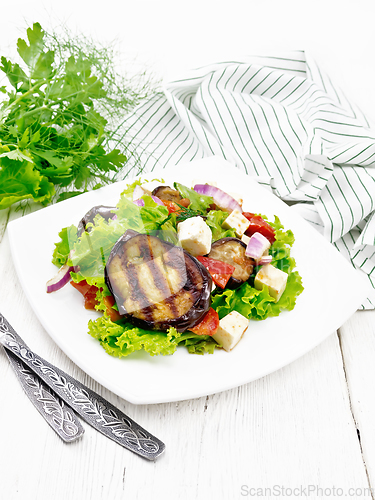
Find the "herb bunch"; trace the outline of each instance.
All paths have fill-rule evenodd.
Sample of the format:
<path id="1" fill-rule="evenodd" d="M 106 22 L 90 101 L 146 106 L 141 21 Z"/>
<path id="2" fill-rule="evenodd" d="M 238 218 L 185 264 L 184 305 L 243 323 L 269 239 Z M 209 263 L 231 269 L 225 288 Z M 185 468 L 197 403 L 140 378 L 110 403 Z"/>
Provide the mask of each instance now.
<path id="1" fill-rule="evenodd" d="M 0 209 L 7 208 L 15 203 L 30 200 L 46 205 L 53 201 L 67 198 L 116 180 L 116 175 L 135 153 L 131 147 L 131 140 L 118 133 L 118 121 L 153 90 L 148 80 L 139 88 L 115 72 L 111 49 L 98 47 L 87 39 L 79 38 L 60 38 L 56 35 L 45 33 L 39 23 L 35 23 L 32 28 L 27 29 L 27 40 L 18 39 L 17 50 L 22 62 L 13 63 L 2 55 L 0 69 L 6 76 L 8 83 L 0 88 L 3 98 L 0 104 Z"/>

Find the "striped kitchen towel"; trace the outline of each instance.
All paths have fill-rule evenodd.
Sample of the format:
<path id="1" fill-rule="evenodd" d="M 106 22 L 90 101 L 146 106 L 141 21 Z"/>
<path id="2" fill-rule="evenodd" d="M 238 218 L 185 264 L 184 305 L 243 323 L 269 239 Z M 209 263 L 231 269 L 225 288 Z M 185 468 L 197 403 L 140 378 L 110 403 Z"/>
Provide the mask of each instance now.
<path id="1" fill-rule="evenodd" d="M 366 273 L 374 289 L 374 293 L 362 305 L 363 310 L 375 308 L 375 126 L 331 81 L 304 52 L 295 51 L 284 55 L 250 57 L 246 60 L 222 62 L 190 71 L 184 78 L 164 84 L 163 91 L 143 104 L 124 121 L 124 129 L 138 145 L 139 163 L 144 171 L 151 171 L 157 166 L 166 166 L 214 155 L 221 156 L 271 190 L 276 195 L 287 202 L 318 230 L 359 269 Z"/>

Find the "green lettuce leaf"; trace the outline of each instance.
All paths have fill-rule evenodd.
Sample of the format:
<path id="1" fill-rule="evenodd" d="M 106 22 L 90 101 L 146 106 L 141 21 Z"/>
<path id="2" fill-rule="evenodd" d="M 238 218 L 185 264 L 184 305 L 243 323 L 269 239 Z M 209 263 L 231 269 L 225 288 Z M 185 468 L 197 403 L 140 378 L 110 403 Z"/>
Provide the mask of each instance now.
<path id="1" fill-rule="evenodd" d="M 211 210 L 207 215 L 206 221 L 207 225 L 211 228 L 212 234 L 212 242 L 222 238 L 227 237 L 236 237 L 235 231 L 232 229 L 224 229 L 222 226 L 223 223 L 228 216 L 228 213 L 220 210 Z"/>
<path id="2" fill-rule="evenodd" d="M 185 345 L 191 353 L 203 354 L 206 352 L 211 354 L 218 345 L 210 336 L 199 336 L 191 332 L 179 333 L 175 328 L 171 328 L 166 332 L 146 330 L 135 326 L 128 322 L 122 323 L 114 323 L 104 315 L 98 319 L 89 321 L 89 334 L 99 341 L 108 354 L 117 357 L 125 357 L 136 351 L 143 350 L 152 356 L 159 355 L 171 355 L 175 352 L 178 345 Z"/>
<path id="3" fill-rule="evenodd" d="M 153 232 L 154 235 L 158 237 L 167 242 L 171 243 L 175 245 L 180 245 L 178 238 L 177 231 L 177 217 L 176 213 L 171 213 L 159 227 L 159 230 Z"/>
<path id="4" fill-rule="evenodd" d="M 59 234 L 61 241 L 55 244 L 53 261 L 58 267 L 67 262 L 80 268 L 76 273 L 71 273 L 72 279 L 77 282 L 84 279 L 89 283 L 98 286 L 96 309 L 104 314 L 100 317 L 89 322 L 89 334 L 99 341 L 108 354 L 118 357 L 123 357 L 141 349 L 152 355 L 172 355 L 179 345 L 185 347 L 189 353 L 201 354 L 214 352 L 215 348 L 220 347 L 210 336 L 201 336 L 189 331 L 180 334 L 175 328 L 171 328 L 166 332 L 152 331 L 136 327 L 125 319 L 115 323 L 110 318 L 103 300 L 110 293 L 104 281 L 104 267 L 113 246 L 128 228 L 138 232 L 156 235 L 162 239 L 178 245 L 177 232 L 177 213 L 168 214 L 167 208 L 156 204 L 150 196 L 142 196 L 145 206 L 139 207 L 132 202 L 132 194 L 138 180 L 123 191 L 117 206 L 116 219 L 106 220 L 98 214 L 90 226 L 90 231 L 77 238 L 77 228 L 73 225 L 63 229 Z M 256 268 L 251 279 L 235 290 L 216 290 L 212 295 L 212 307 L 218 312 L 220 320 L 234 309 L 247 318 L 254 320 L 262 320 L 272 316 L 278 316 L 282 310 L 293 310 L 297 296 L 303 291 L 302 280 L 295 268 L 295 260 L 290 254 L 294 239 L 293 232 L 285 230 L 277 216 L 274 221 L 269 223 L 275 228 L 276 240 L 270 250 L 273 265 L 289 274 L 286 289 L 277 304 L 269 294 L 266 287 L 259 291 L 252 286 Z M 223 237 L 235 236 L 234 231 L 223 229 L 222 225 L 228 214 L 219 210 L 206 211 L 212 200 L 176 183 L 182 196 L 191 197 L 193 201 L 189 208 L 207 214 L 207 223 L 212 231 L 213 241 Z"/>
<path id="5" fill-rule="evenodd" d="M 144 350 L 153 356 L 161 354 L 164 355 L 170 355 L 174 353 L 178 344 L 178 332 L 174 329 L 170 329 L 167 333 L 163 332 L 154 332 L 135 327 L 129 323 L 121 324 L 114 323 L 108 318 L 104 316 L 97 319 L 89 321 L 89 334 L 99 341 L 108 354 L 117 357 L 122 357 L 127 356 L 133 352 L 140 350 Z"/>
<path id="6" fill-rule="evenodd" d="M 65 264 L 68 260 L 69 254 L 74 245 L 74 244 L 77 239 L 77 230 L 76 226 L 72 225 L 70 227 L 66 227 L 62 229 L 58 235 L 61 239 L 59 242 L 55 243 L 55 248 L 53 254 L 52 263 L 58 267 L 60 267 Z"/>
<path id="7" fill-rule="evenodd" d="M 170 355 L 174 353 L 178 345 L 182 345 L 186 347 L 189 352 L 199 354 L 212 353 L 218 345 L 210 336 L 199 336 L 192 332 L 188 331 L 181 333 L 172 327 L 166 332 L 146 330 L 135 326 L 126 320 L 115 323 L 109 317 L 106 311 L 106 307 L 103 301 L 104 297 L 111 294 L 104 283 L 97 293 L 96 298 L 98 302 L 96 309 L 103 312 L 103 316 L 94 320 L 89 321 L 88 333 L 99 341 L 108 354 L 117 357 L 124 357 L 136 351 L 144 350 L 151 355 Z"/>
<path id="8" fill-rule="evenodd" d="M 98 214 L 95 218 L 93 223 L 88 224 L 90 232 L 84 232 L 80 238 L 77 237 L 77 229 L 74 225 L 69 228 L 64 228 L 59 234 L 61 241 L 55 244 L 53 263 L 59 266 L 66 262 L 71 250 L 73 250 L 68 261 L 69 265 L 80 267 L 79 272 L 71 274 L 75 282 L 84 279 L 89 283 L 101 286 L 104 282 L 104 268 L 113 247 L 117 240 L 129 229 L 148 234 L 158 229 L 168 215 L 167 207 L 157 205 L 150 196 L 145 196 L 145 207 L 137 207 L 133 202 L 122 196 L 118 204 L 117 219 L 106 220 Z"/>
<path id="9" fill-rule="evenodd" d="M 123 191 L 122 190 L 121 196 L 123 196 L 130 200 L 134 199 L 133 198 L 133 194 L 135 187 L 139 185 L 146 189 L 150 191 L 148 187 L 148 183 L 160 182 L 160 186 L 164 184 L 164 179 L 158 179 L 157 178 L 150 180 L 146 180 L 138 179 L 134 181 L 134 182 L 127 185 Z"/>
<path id="10" fill-rule="evenodd" d="M 295 240 L 293 232 L 290 230 L 284 230 L 284 227 L 281 223 L 279 218 L 275 215 L 274 222 L 267 221 L 275 229 L 275 233 L 276 241 L 272 244 L 269 254 L 273 256 L 272 265 L 289 274 L 295 267 L 296 263 L 294 258 L 290 256 L 291 248 Z"/>
<path id="11" fill-rule="evenodd" d="M 277 316 L 284 310 L 292 310 L 295 305 L 297 296 L 302 293 L 303 289 L 301 277 L 296 270 L 289 275 L 285 291 L 277 303 L 274 298 L 270 296 L 266 287 L 261 290 L 257 290 L 247 282 L 240 287 L 233 290 L 227 289 L 220 293 L 213 294 L 212 306 L 218 313 L 220 320 L 234 310 L 249 319 L 258 320 L 263 320 L 269 317 Z"/>
<path id="12" fill-rule="evenodd" d="M 209 354 L 213 354 L 215 349 L 221 346 L 210 336 L 200 336 L 188 331 L 181 335 L 179 345 L 186 347 L 189 353 L 194 354 L 198 354 L 202 355 L 207 353 Z"/>
<path id="13" fill-rule="evenodd" d="M 234 309 L 247 318 L 257 320 L 263 320 L 272 316 L 277 316 L 284 310 L 292 310 L 295 305 L 297 296 L 304 290 L 301 277 L 297 271 L 293 271 L 296 265 L 295 259 L 290 254 L 292 246 L 294 242 L 294 236 L 291 230 L 285 230 L 278 217 L 276 215 L 274 222 L 267 221 L 275 230 L 276 240 L 270 248 L 270 253 L 272 256 L 272 265 L 287 273 L 288 277 L 286 288 L 278 302 L 270 296 L 266 286 L 261 290 L 257 290 L 252 286 L 254 277 L 258 269 L 256 266 L 250 281 L 245 283 L 237 289 L 231 290 L 227 289 L 221 292 L 216 290 L 213 295 L 212 306 L 218 313 L 220 320 Z"/>
<path id="14" fill-rule="evenodd" d="M 207 209 L 214 204 L 213 198 L 208 196 L 197 193 L 196 191 L 176 182 L 175 181 L 174 186 L 179 192 L 182 198 L 188 198 L 190 201 L 189 209 L 197 211 L 206 214 Z"/>
<path id="15" fill-rule="evenodd" d="M 22 156 L 15 150 L 10 152 L 6 151 L 0 155 L 0 209 L 6 208 L 17 202 L 27 199 L 32 199 L 36 202 L 46 205 L 50 202 L 55 192 L 53 184 L 49 182 L 47 178 L 39 173 L 34 167 L 33 161 L 29 157 Z M 4 148 L 0 148 L 0 151 L 4 151 Z"/>

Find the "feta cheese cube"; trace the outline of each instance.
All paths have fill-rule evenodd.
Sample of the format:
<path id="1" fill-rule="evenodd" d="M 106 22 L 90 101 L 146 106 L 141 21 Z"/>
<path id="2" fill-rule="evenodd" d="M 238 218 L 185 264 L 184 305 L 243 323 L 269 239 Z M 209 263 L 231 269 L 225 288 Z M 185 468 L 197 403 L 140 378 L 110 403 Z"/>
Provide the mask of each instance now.
<path id="1" fill-rule="evenodd" d="M 213 336 L 216 341 L 223 346 L 224 350 L 228 352 L 234 348 L 237 345 L 248 326 L 249 320 L 240 314 L 236 311 L 233 311 L 220 320 L 218 330 Z"/>
<path id="2" fill-rule="evenodd" d="M 177 228 L 178 238 L 183 248 L 193 256 L 204 255 L 208 254 L 211 249 L 212 234 L 211 230 L 202 217 L 197 216 L 189 218 L 184 221 L 179 223 Z"/>
<path id="3" fill-rule="evenodd" d="M 250 237 L 244 234 L 241 237 L 241 242 L 242 240 L 247 246 L 250 240 Z"/>
<path id="4" fill-rule="evenodd" d="M 284 272 L 270 264 L 266 264 L 259 270 L 255 277 L 254 284 L 255 288 L 261 290 L 265 284 L 268 288 L 269 294 L 278 301 L 282 295 L 286 287 L 288 276 L 288 274 Z"/>
<path id="5" fill-rule="evenodd" d="M 239 210 L 235 209 L 230 214 L 225 220 L 221 227 L 228 229 L 233 229 L 238 237 L 242 237 L 242 236 L 248 228 L 250 226 L 250 222 Z"/>

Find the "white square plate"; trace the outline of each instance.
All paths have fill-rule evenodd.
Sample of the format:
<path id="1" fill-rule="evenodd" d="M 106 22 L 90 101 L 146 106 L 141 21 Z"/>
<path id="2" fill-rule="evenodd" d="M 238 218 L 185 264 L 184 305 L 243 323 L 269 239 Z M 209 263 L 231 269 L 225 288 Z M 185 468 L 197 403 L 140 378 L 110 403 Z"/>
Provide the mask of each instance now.
<path id="1" fill-rule="evenodd" d="M 343 324 L 357 309 L 368 294 L 368 282 L 360 272 L 355 270 L 322 236 L 283 202 L 223 159 L 212 157 L 141 176 L 150 179 L 162 177 L 170 185 L 175 181 L 190 186 L 193 179 L 215 180 L 224 191 L 240 193 L 244 199 L 244 210 L 264 214 L 272 220 L 274 215 L 278 215 L 285 228 L 294 231 L 295 241 L 292 251 L 305 288 L 304 292 L 298 297 L 295 309 L 264 321 L 252 321 L 241 341 L 230 353 L 221 350 L 203 356 L 190 354 L 181 346 L 173 356 L 151 356 L 143 352 L 137 352 L 125 358 L 117 359 L 107 354 L 98 342 L 87 333 L 87 325 L 90 318 L 96 318 L 98 313 L 84 309 L 81 296 L 70 285 L 52 294 L 46 294 L 46 283 L 57 271 L 51 260 L 55 242 L 59 240 L 58 233 L 63 227 L 78 223 L 81 217 L 95 205 L 115 205 L 128 180 L 107 186 L 51 206 L 11 222 L 8 227 L 12 254 L 19 279 L 32 308 L 46 330 L 67 356 L 89 375 L 110 390 L 134 404 L 145 404 L 178 401 L 216 393 L 253 381 L 290 363 L 316 346 Z"/>

